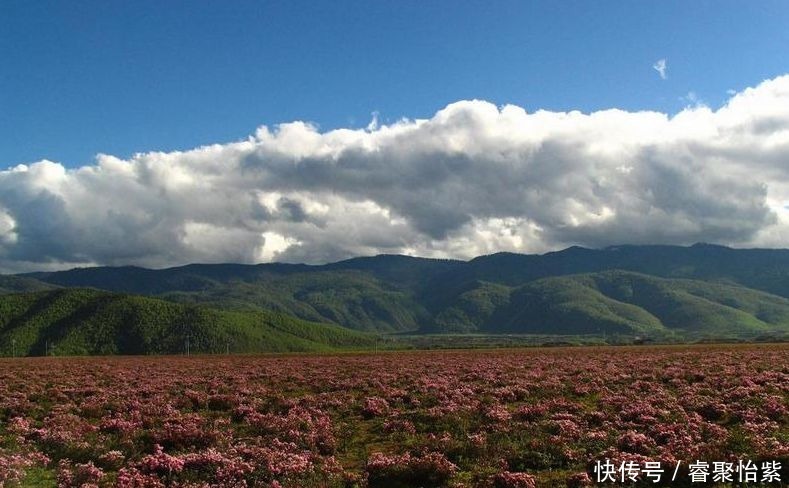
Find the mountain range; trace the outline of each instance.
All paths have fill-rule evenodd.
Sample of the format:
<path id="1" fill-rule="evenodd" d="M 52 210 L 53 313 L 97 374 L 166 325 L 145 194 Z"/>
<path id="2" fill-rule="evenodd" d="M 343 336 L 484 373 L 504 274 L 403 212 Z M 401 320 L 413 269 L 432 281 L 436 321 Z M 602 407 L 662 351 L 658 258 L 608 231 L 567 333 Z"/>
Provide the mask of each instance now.
<path id="1" fill-rule="evenodd" d="M 100 267 L 0 276 L 0 354 L 12 340 L 23 353 L 39 354 L 49 341 L 72 353 L 140 353 L 179 352 L 190 333 L 197 351 L 218 351 L 232 340 L 237 351 L 253 352 L 265 350 L 326 350 L 371 347 L 379 334 L 492 334 L 600 335 L 667 340 L 785 338 L 789 333 L 789 249 L 736 249 L 710 244 L 687 246 L 630 245 L 596 249 L 576 247 L 540 255 L 500 253 L 463 261 L 388 255 L 358 258 L 319 266 L 299 264 L 197 264 L 158 270 L 135 267 Z"/>

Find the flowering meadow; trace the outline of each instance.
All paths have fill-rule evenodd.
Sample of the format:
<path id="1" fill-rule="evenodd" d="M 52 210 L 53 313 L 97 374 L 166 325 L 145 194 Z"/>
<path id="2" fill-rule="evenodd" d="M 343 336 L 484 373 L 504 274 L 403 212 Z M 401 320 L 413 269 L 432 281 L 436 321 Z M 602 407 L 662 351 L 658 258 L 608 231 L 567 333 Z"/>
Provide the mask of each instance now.
<path id="1" fill-rule="evenodd" d="M 152 488 L 157 487 L 483 487 L 586 486 L 596 483 L 594 468 L 600 461 L 645 463 L 659 461 L 671 471 L 679 460 L 682 473 L 690 462 L 780 461 L 784 471 L 789 463 L 789 345 L 738 346 L 568 348 L 329 355 L 0 359 L 0 487 L 30 486 Z M 670 486 L 696 486 L 680 479 Z M 635 484 L 658 486 L 643 478 Z"/>

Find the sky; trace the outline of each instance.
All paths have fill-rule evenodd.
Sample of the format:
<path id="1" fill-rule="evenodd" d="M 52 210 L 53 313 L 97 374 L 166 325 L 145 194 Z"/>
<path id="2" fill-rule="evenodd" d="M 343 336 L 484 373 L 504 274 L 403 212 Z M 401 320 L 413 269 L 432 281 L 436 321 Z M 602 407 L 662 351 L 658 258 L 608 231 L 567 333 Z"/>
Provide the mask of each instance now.
<path id="1" fill-rule="evenodd" d="M 5 0 L 0 9 L 0 273 L 101 264 L 161 267 L 196 262 L 326 262 L 354 256 L 387 253 L 466 258 L 498 251 L 544 252 L 572 245 L 599 247 L 628 243 L 690 244 L 701 241 L 738 246 L 788 247 L 789 152 L 789 5 L 785 1 L 545 2 L 352 1 L 334 2 L 122 2 L 118 1 L 40 2 Z"/>

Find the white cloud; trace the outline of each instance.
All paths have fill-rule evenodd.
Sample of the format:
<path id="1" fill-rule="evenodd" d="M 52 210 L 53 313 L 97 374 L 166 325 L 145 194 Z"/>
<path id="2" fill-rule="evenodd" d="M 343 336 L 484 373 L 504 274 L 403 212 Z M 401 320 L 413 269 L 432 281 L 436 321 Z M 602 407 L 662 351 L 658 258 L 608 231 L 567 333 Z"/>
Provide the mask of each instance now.
<path id="1" fill-rule="evenodd" d="M 15 220 L 4 209 L 0 208 L 0 245 L 4 244 L 7 245 L 12 245 L 16 244 L 18 238 L 15 230 L 16 226 Z"/>
<path id="2" fill-rule="evenodd" d="M 707 105 L 694 91 L 689 91 L 685 96 L 679 97 L 679 100 L 686 104 L 687 106 L 692 107 L 692 106 L 699 107 Z"/>
<path id="3" fill-rule="evenodd" d="M 279 255 L 295 245 L 300 245 L 300 242 L 292 238 L 284 236 L 275 232 L 264 232 L 262 235 L 263 239 L 263 243 L 258 252 L 258 260 L 260 261 L 269 262 L 276 261 Z"/>
<path id="4" fill-rule="evenodd" d="M 782 245 L 789 234 L 789 215 L 784 205 L 789 195 L 789 76 L 782 76 L 736 94 L 718 111 L 702 105 L 689 106 L 677 115 L 609 110 L 592 113 L 538 111 L 532 114 L 514 105 L 499 107 L 477 99 L 450 104 L 429 119 L 322 132 L 309 123 L 295 122 L 258 129 L 253 137 L 237 142 L 206 146 L 183 152 L 138 154 L 127 160 L 100 154 L 95 164 L 69 169 L 49 160 L 0 171 L 0 269 L 13 271 L 94 264 L 133 264 L 158 267 L 195 262 L 253 262 L 271 260 L 319 263 L 360 255 L 395 253 L 464 258 L 500 250 L 540 252 L 573 244 L 596 246 L 627 243 L 691 243 L 700 241 L 739 245 Z"/>
<path id="5" fill-rule="evenodd" d="M 375 110 L 371 115 L 371 120 L 367 126 L 366 129 L 371 132 L 377 130 L 379 126 L 379 113 Z"/>
<path id="6" fill-rule="evenodd" d="M 653 66 L 653 67 L 659 74 L 660 78 L 664 80 L 667 79 L 667 62 L 665 58 L 657 60 Z"/>

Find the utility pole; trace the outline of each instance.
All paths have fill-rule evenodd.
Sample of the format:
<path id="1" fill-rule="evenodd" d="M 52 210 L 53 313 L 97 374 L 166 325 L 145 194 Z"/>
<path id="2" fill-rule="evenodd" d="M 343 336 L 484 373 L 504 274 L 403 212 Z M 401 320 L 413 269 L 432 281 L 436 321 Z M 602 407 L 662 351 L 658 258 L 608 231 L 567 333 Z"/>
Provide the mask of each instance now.
<path id="1" fill-rule="evenodd" d="M 12 345 L 12 357 L 16 357 L 16 340 L 14 337 L 11 341 Z"/>

